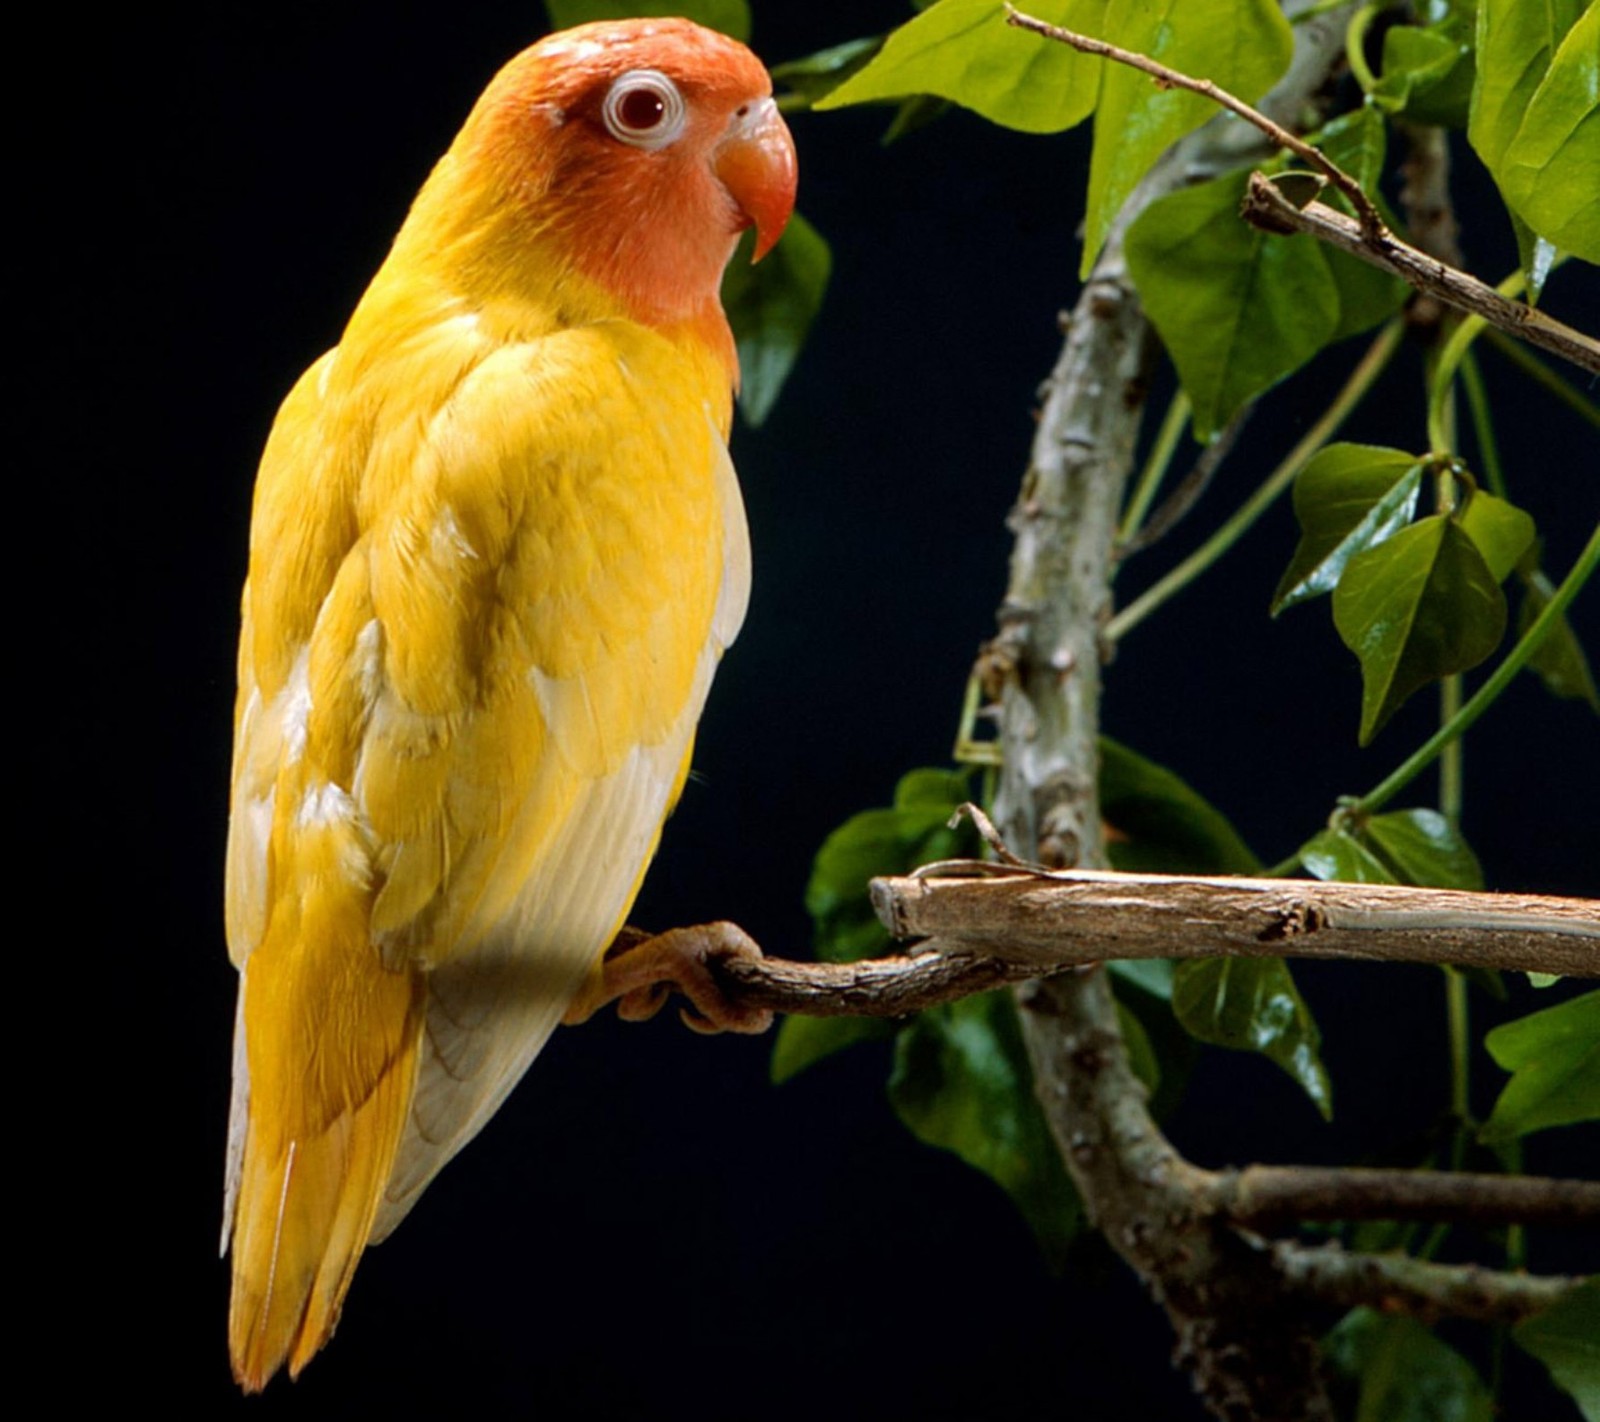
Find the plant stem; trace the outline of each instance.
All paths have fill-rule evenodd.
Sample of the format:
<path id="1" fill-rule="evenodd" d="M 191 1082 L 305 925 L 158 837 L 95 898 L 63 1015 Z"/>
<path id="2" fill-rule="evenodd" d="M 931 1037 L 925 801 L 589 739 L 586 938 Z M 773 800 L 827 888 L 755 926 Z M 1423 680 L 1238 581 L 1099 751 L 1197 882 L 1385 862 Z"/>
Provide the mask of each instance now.
<path id="1" fill-rule="evenodd" d="M 1457 1139 L 1452 1158 L 1452 1169 L 1460 1170 L 1463 1148 L 1461 1133 L 1471 1119 L 1470 1101 L 1470 1017 L 1467 980 L 1464 974 L 1452 968 L 1446 967 L 1448 1025 L 1451 1066 L 1451 1108 L 1457 1122 Z"/>
<path id="2" fill-rule="evenodd" d="M 1364 94 L 1370 95 L 1377 86 L 1378 80 L 1368 64 L 1365 55 L 1365 39 L 1373 21 L 1384 7 L 1378 4 L 1368 4 L 1363 6 L 1352 16 L 1346 31 L 1345 52 L 1351 72 Z"/>
<path id="3" fill-rule="evenodd" d="M 1535 652 L 1600 562 L 1600 525 L 1596 526 L 1583 552 L 1543 610 L 1489 678 L 1446 724 L 1374 789 L 1353 804 L 1358 812 L 1373 813 L 1387 803 L 1476 721 Z"/>
<path id="4" fill-rule="evenodd" d="M 1332 402 L 1317 421 L 1244 504 L 1219 529 L 1193 553 L 1108 621 L 1102 637 L 1113 643 L 1200 575 L 1238 540 L 1283 491 L 1306 462 L 1329 440 L 1381 373 L 1398 348 L 1403 326 L 1397 318 L 1385 325 Z"/>
<path id="5" fill-rule="evenodd" d="M 1170 402 L 1153 446 L 1138 479 L 1119 528 L 1117 538 L 1119 545 L 1125 545 L 1141 527 L 1156 492 L 1165 476 L 1180 438 L 1187 424 L 1191 408 L 1189 398 L 1180 390 Z"/>
<path id="6" fill-rule="evenodd" d="M 1600 429 L 1600 409 L 1520 343 L 1496 329 L 1489 333 L 1488 338 L 1498 352 L 1517 366 L 1527 375 L 1572 409 L 1590 424 Z"/>
<path id="7" fill-rule="evenodd" d="M 1480 368 L 1474 353 L 1467 352 L 1460 371 L 1479 452 L 1481 467 L 1492 493 L 1502 499 L 1509 499 L 1493 423 L 1492 414 Z"/>

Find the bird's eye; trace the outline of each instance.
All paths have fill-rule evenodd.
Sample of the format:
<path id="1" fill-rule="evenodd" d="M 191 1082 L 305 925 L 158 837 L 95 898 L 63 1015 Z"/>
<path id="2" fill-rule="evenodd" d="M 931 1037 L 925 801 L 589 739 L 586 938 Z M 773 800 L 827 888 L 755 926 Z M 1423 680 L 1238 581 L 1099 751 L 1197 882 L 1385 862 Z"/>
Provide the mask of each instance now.
<path id="1" fill-rule="evenodd" d="M 628 72 L 617 79 L 608 91 L 602 107 L 602 117 L 608 131 L 618 140 L 646 150 L 656 150 L 672 142 L 682 133 L 686 119 L 686 106 L 677 86 L 664 74 L 656 70 L 642 69 Z"/>

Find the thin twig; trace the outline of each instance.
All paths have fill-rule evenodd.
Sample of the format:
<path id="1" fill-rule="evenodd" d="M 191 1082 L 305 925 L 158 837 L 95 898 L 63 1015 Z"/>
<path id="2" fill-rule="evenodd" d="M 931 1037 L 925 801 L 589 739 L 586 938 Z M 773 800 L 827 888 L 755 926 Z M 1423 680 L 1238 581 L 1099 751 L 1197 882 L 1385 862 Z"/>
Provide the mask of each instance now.
<path id="1" fill-rule="evenodd" d="M 1146 56 L 1049 23 L 1005 5 L 1007 23 L 1064 44 L 1088 54 L 1108 58 L 1148 73 L 1161 88 L 1182 88 L 1204 96 L 1249 122 L 1278 146 L 1289 150 L 1318 168 L 1347 197 L 1360 219 L 1362 229 L 1373 237 L 1388 233 L 1380 213 L 1357 180 L 1313 146 L 1212 81 L 1183 74 Z"/>
<path id="2" fill-rule="evenodd" d="M 1356 221 L 1315 200 L 1301 209 L 1289 201 L 1269 178 L 1259 172 L 1251 175 L 1242 209 L 1244 219 L 1262 230 L 1284 234 L 1306 233 L 1398 277 L 1453 308 L 1477 315 L 1496 327 L 1594 373 L 1600 374 L 1600 341 L 1553 318 L 1537 308 L 1504 297 L 1479 279 L 1432 258 L 1388 232 L 1375 237 L 1365 232 Z"/>
<path id="3" fill-rule="evenodd" d="M 1153 545 L 1168 534 L 1191 510 L 1205 491 L 1221 464 L 1231 451 L 1255 406 L 1255 401 L 1249 401 L 1238 410 L 1212 442 L 1203 449 L 1190 470 L 1138 531 L 1117 548 L 1116 557 L 1121 560 Z"/>
<path id="4" fill-rule="evenodd" d="M 1342 1310 L 1365 1304 L 1387 1313 L 1403 1313 L 1428 1321 L 1447 1316 L 1494 1324 L 1513 1324 L 1546 1310 L 1584 1282 L 1583 1278 L 1534 1276 L 1489 1270 L 1476 1265 L 1443 1265 L 1400 1254 L 1378 1255 L 1347 1252 L 1334 1242 L 1314 1249 L 1281 1241 L 1273 1246 L 1281 1271 L 1281 1282 L 1287 1294 Z"/>

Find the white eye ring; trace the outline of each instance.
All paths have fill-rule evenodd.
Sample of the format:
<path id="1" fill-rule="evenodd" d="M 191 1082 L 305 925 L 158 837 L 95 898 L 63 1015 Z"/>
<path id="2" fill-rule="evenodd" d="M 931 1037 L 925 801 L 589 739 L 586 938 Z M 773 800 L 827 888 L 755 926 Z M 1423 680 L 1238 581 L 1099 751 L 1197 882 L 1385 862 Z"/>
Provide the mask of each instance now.
<path id="1" fill-rule="evenodd" d="M 608 132 L 621 142 L 650 151 L 657 150 L 677 140 L 685 127 L 687 112 L 683 97 L 672 80 L 658 70 L 640 69 L 627 72 L 614 81 L 603 102 L 601 114 Z"/>

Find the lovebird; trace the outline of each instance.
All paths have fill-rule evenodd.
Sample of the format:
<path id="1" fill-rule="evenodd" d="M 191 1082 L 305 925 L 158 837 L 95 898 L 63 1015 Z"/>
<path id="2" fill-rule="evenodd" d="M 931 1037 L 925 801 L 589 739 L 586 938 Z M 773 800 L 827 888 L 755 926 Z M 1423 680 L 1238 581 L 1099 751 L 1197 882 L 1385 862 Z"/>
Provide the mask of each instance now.
<path id="1" fill-rule="evenodd" d="M 239 974 L 223 1239 L 233 1256 L 229 1351 L 238 1384 L 256 1391 L 284 1364 L 295 1375 L 330 1337 L 363 1249 L 392 1231 L 441 1167 L 487 1122 L 559 1023 L 614 995 L 637 1006 L 673 968 L 672 937 L 608 959 L 687 773 L 695 730 L 719 658 L 742 626 L 750 584 L 744 508 L 727 448 L 738 361 L 718 288 L 740 232 L 754 226 L 757 259 L 776 243 L 794 206 L 796 155 L 761 63 L 740 43 L 680 19 L 590 24 L 544 38 L 498 72 L 426 182 L 337 345 L 306 370 L 281 406 L 258 469 L 242 613 L 226 876 L 226 937 Z M 683 973 L 710 1017 L 703 962 L 690 951 Z"/>

